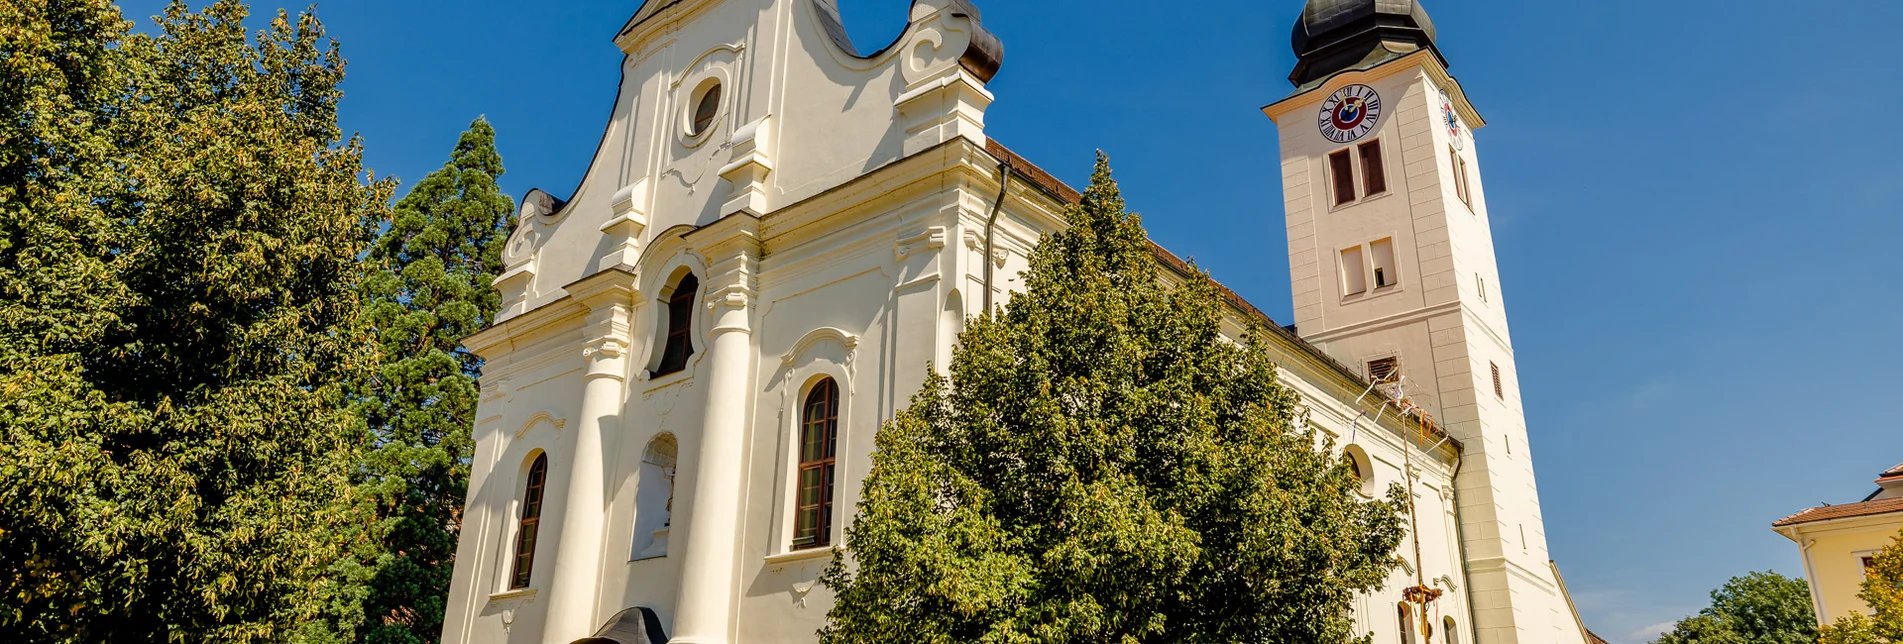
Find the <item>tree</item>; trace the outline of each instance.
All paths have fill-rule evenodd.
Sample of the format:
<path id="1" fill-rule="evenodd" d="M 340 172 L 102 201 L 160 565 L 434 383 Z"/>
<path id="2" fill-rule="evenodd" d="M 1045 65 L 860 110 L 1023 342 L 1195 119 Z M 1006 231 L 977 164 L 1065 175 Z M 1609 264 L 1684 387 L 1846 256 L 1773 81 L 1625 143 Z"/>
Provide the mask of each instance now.
<path id="1" fill-rule="evenodd" d="M 421 181 L 396 206 L 389 226 L 372 247 L 368 258 L 383 267 L 363 284 L 369 319 L 377 331 L 383 362 L 359 407 L 373 435 L 374 447 L 365 461 L 363 487 L 376 503 L 385 532 L 360 636 L 364 642 L 434 642 L 440 639 L 472 456 L 471 432 L 479 399 L 480 358 L 460 346 L 462 339 L 480 330 L 500 309 L 500 297 L 491 285 L 501 269 L 500 251 L 513 225 L 514 201 L 500 192 L 496 180 L 504 172 L 491 124 L 478 118 L 461 137 L 447 164 Z"/>
<path id="2" fill-rule="evenodd" d="M 1872 615 L 1853 615 L 1821 628 L 1821 644 L 1903 644 L 1903 533 L 1899 533 L 1896 541 L 1873 557 L 1873 567 L 1868 569 L 1859 596 L 1872 611 Z"/>
<path id="3" fill-rule="evenodd" d="M 167 7 L 153 34 L 131 34 L 115 8 L 101 0 L 1 2 L 0 161 L 0 372 L 0 629 L 5 640 L 23 642 L 318 640 L 347 621 L 353 562 L 373 522 L 349 482 L 360 426 L 348 410 L 345 384 L 358 379 L 372 358 L 356 295 L 360 257 L 387 205 L 389 185 L 364 178 L 358 141 L 343 141 L 335 119 L 344 62 L 314 16 L 280 14 L 253 40 L 241 24 L 248 11 L 241 1 L 222 0 L 195 14 L 179 2 Z"/>
<path id="4" fill-rule="evenodd" d="M 1654 644 L 1810 644 L 1817 641 L 1817 632 L 1808 585 L 1803 581 L 1766 571 L 1733 578 L 1711 594 L 1712 603 L 1697 615 L 1680 621 L 1673 630 L 1657 640 Z"/>
<path id="5" fill-rule="evenodd" d="M 1340 642 L 1352 639 L 1351 597 L 1379 586 L 1398 563 L 1394 553 L 1403 536 L 1404 493 L 1396 486 L 1384 500 L 1360 502 L 1351 467 L 1305 423 L 1296 394 L 1279 385 L 1259 328 L 1238 344 L 1223 338 L 1223 306 L 1213 283 L 1203 277 L 1169 289 L 1160 282 L 1144 229 L 1125 206 L 1101 154 L 1090 188 L 1067 213 L 1071 229 L 1047 237 L 1033 254 L 1024 289 L 1000 316 L 984 315 L 969 324 L 945 378 L 934 373 L 910 406 L 882 429 L 845 548 L 821 579 L 838 597 L 820 640 L 828 644 L 912 642 Z"/>

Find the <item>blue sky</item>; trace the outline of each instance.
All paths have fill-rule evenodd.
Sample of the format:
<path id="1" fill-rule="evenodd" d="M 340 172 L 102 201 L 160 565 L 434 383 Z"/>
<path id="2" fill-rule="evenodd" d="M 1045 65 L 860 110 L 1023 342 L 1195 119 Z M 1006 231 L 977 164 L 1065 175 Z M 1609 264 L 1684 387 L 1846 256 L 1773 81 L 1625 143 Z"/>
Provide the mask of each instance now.
<path id="1" fill-rule="evenodd" d="M 1818 502 L 1854 502 L 1871 490 L 1874 474 L 1903 460 L 1903 423 L 1894 409 L 1903 361 L 1903 297 L 1898 264 L 1903 252 L 1903 134 L 1890 117 L 1903 99 L 1890 26 L 1903 21 L 1903 3 L 1856 0 L 1837 3 L 1445 0 L 1428 4 L 1453 70 L 1491 125 L 1477 133 L 1551 545 L 1589 625 L 1618 644 L 1648 641 L 1655 626 L 1696 611 L 1727 577 L 1760 568 L 1801 575 L 1795 546 L 1767 529 L 1771 521 Z M 1290 314 L 1275 131 L 1258 108 L 1288 94 L 1289 32 L 1301 0 L 1040 2 L 975 0 L 1008 49 L 987 133 L 1075 185 L 1084 184 L 1095 148 L 1109 152 L 1128 199 L 1162 244 L 1198 262 L 1280 321 Z M 370 167 L 410 184 L 441 164 L 463 127 L 483 113 L 497 126 L 512 195 L 536 186 L 566 196 L 578 181 L 599 138 L 615 92 L 619 54 L 609 40 L 639 1 L 331 0 L 317 7 L 350 62 L 342 125 L 365 136 Z M 851 34 L 864 50 L 883 46 L 903 28 L 905 0 L 840 0 Z M 156 14 L 161 2 L 122 2 L 132 16 Z"/>

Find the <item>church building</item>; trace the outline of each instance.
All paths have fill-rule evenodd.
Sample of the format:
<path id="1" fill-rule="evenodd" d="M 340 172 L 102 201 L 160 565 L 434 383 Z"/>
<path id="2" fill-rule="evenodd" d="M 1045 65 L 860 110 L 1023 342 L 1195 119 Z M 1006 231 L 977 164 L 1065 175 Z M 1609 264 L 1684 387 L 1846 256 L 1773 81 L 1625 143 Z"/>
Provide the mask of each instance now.
<path id="1" fill-rule="evenodd" d="M 1009 299 L 1040 235 L 1065 228 L 1063 212 L 1079 193 L 986 135 L 986 113 L 1005 50 L 970 0 L 915 0 L 897 41 L 868 52 L 849 41 L 832 0 L 647 0 L 613 39 L 625 56 L 614 110 L 589 170 L 568 200 L 532 191 L 505 248 L 499 319 L 465 344 L 485 359 L 475 455 L 443 641 L 455 643 L 812 644 L 833 600 L 816 579 L 842 545 L 880 427 L 920 389 L 932 365 L 946 365 L 966 320 Z M 1590 640 L 1549 557 L 1473 130 L 1486 124 L 1449 72 L 1429 17 L 1417 0 L 1310 0 L 1294 30 L 1293 94 L 1264 87 L 1266 125 L 1277 127 L 1295 318 L 1285 327 L 1226 290 L 1233 334 L 1265 325 L 1284 384 L 1299 393 L 1313 423 L 1351 457 L 1370 499 L 1397 483 L 1412 491 L 1415 508 L 1399 566 L 1383 589 L 1354 598 L 1357 628 L 1381 644 L 1582 644 Z M 1163 247 L 1153 248 L 1167 280 L 1204 279 Z M 1261 192 L 1278 188 L 1265 162 Z"/>

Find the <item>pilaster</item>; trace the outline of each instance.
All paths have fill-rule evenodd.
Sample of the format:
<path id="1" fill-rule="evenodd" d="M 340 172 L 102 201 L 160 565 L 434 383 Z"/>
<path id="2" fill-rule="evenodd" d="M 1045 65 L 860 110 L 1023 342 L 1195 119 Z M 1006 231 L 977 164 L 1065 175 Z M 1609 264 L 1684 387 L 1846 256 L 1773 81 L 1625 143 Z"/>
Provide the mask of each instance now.
<path id="1" fill-rule="evenodd" d="M 718 172 L 731 184 L 731 193 L 721 209 L 722 216 L 744 213 L 757 217 L 769 212 L 767 197 L 767 179 L 773 169 L 772 155 L 769 145 L 772 140 L 771 130 L 773 119 L 770 115 L 737 128 L 732 138 L 732 160 Z"/>
<path id="2" fill-rule="evenodd" d="M 581 354 L 586 366 L 580 418 L 566 467 L 569 476 L 561 532 L 550 581 L 548 611 L 543 642 L 569 642 L 588 636 L 595 628 L 604 528 L 606 486 L 603 439 L 620 429 L 635 302 L 639 300 L 635 274 L 616 267 L 570 286 L 567 290 L 588 309 Z"/>
<path id="3" fill-rule="evenodd" d="M 709 317 L 709 367 L 706 373 L 704 424 L 695 466 L 695 497 L 685 527 L 683 574 L 675 624 L 676 634 L 670 641 L 685 644 L 727 644 L 733 627 L 733 611 L 739 588 L 736 574 L 739 540 L 740 511 L 745 483 L 745 439 L 754 373 L 753 317 L 759 244 L 758 219 L 744 214 L 730 216 L 689 235 L 689 240 L 699 245 L 710 264 L 704 284 L 706 313 Z"/>
<path id="4" fill-rule="evenodd" d="M 987 142 L 984 127 L 984 115 L 995 96 L 984 87 L 984 83 L 961 66 L 951 66 L 938 75 L 912 84 L 895 101 L 906 137 L 903 154 L 909 156 L 959 137 L 967 138 L 983 149 Z"/>

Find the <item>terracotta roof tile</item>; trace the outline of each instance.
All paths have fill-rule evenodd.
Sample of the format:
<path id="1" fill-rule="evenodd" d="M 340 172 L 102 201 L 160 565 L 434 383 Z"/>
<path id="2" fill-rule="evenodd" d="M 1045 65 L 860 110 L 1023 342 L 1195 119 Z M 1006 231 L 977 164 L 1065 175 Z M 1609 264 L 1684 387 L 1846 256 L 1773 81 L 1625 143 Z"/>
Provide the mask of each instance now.
<path id="1" fill-rule="evenodd" d="M 1903 513 L 1903 498 L 1894 498 L 1856 503 L 1827 506 L 1809 509 L 1773 523 L 1773 527 L 1784 527 L 1801 524 L 1837 519 L 1853 518 L 1892 513 Z"/>
<path id="2" fill-rule="evenodd" d="M 1330 365 L 1351 379 L 1365 383 L 1365 377 L 1330 356 L 1297 334 L 1292 327 L 1284 327 L 1278 324 L 1264 312 L 1221 283 L 1203 274 L 1193 265 L 1151 240 L 1150 245 L 1152 252 L 1162 264 L 1184 279 L 1201 275 L 1211 283 L 1228 303 L 1265 324 L 1268 332 L 1279 334 L 1317 360 Z M 1007 148 L 993 139 L 987 139 L 986 150 L 997 159 L 1010 163 L 1015 177 L 1036 187 L 1067 204 L 1080 204 L 1083 194 L 1024 157 Z M 1444 439 L 1458 450 L 1464 450 L 1464 445 L 1450 436 L 1437 422 L 1430 418 L 1423 420 L 1428 432 L 1436 439 Z"/>
<path id="3" fill-rule="evenodd" d="M 1898 464 L 1898 465 L 1884 472 L 1879 478 L 1886 478 L 1896 476 L 1903 476 L 1903 464 Z"/>
<path id="4" fill-rule="evenodd" d="M 1586 635 L 1588 644 L 1610 644 L 1610 643 L 1589 630 L 1587 630 Z"/>

